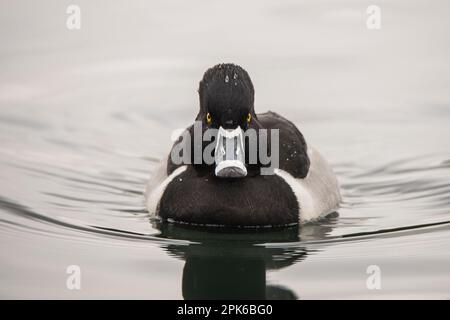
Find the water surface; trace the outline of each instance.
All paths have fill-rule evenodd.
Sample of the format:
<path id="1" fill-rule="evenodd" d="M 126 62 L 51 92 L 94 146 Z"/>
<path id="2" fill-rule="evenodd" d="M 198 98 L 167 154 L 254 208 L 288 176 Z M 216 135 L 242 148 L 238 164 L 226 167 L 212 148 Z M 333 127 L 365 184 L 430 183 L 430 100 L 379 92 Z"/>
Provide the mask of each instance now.
<path id="1" fill-rule="evenodd" d="M 138 1 L 127 4 L 117 1 L 77 1 L 82 11 L 82 29 L 74 32 L 65 27 L 67 1 L 8 1 L 0 4 L 0 255 L 0 298 L 139 298 L 150 299 L 246 297 L 288 299 L 331 298 L 450 298 L 450 89 L 448 2 L 402 1 L 380 2 L 383 29 L 371 32 L 365 26 L 367 3 L 357 1 L 271 2 L 267 1 L 239 2 L 178 1 L 174 3 Z M 274 110 L 294 121 L 309 142 L 321 151 L 334 167 L 342 188 L 343 202 L 341 210 L 323 220 L 303 226 L 271 230 L 209 230 L 161 224 L 150 220 L 144 206 L 143 190 L 156 163 L 169 152 L 171 132 L 192 123 L 198 109 L 196 88 L 205 69 L 219 62 L 236 62 L 248 70 L 256 88 L 256 109 L 260 112 Z M 82 273 L 81 290 L 66 289 L 66 267 L 78 264 Z M 375 265 L 381 269 L 381 289 L 370 290 L 366 284 L 368 266 Z"/>

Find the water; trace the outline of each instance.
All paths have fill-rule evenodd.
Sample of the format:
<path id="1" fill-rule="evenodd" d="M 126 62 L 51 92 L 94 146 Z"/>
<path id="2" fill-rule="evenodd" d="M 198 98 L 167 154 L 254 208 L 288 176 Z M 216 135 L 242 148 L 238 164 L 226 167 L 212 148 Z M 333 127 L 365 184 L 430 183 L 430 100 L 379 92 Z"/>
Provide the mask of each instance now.
<path id="1" fill-rule="evenodd" d="M 366 5 L 358 1 L 299 3 L 293 2 L 215 3 L 195 1 L 174 3 L 137 1 L 130 3 L 77 1 L 82 11 L 82 29 L 76 32 L 65 29 L 66 8 L 70 1 L 17 1 L 0 3 L 0 234 L 0 298 L 157 298 L 242 297 L 298 299 L 321 298 L 450 298 L 450 140 L 449 41 L 448 1 L 437 1 L 430 7 L 425 1 L 381 2 L 382 30 L 366 30 Z M 171 132 L 192 122 L 197 112 L 197 84 L 206 68 L 219 62 L 236 62 L 248 70 L 256 88 L 256 109 L 261 112 L 271 109 L 296 122 L 308 141 L 319 149 L 333 165 L 342 187 L 343 203 L 339 212 L 322 221 L 297 228 L 251 231 L 188 229 L 151 222 L 144 206 L 143 191 L 155 163 L 168 152 Z M 81 269 L 81 290 L 67 290 L 67 266 L 78 265 Z M 367 288 L 367 268 L 373 264 L 381 269 L 381 290 Z"/>

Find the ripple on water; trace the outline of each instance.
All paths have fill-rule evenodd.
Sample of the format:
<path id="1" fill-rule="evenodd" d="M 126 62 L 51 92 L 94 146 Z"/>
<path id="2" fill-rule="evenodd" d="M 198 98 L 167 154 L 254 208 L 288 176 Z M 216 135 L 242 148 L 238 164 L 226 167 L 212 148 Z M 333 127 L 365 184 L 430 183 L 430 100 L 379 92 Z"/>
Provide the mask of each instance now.
<path id="1" fill-rule="evenodd" d="M 107 251 L 111 248 L 124 251 L 121 256 L 108 256 L 111 261 L 116 260 L 132 269 L 137 267 L 129 259 L 152 259 L 153 265 L 163 264 L 155 273 L 155 279 L 163 275 L 168 264 L 167 256 L 184 263 L 182 278 L 186 297 L 197 296 L 189 280 L 206 278 L 208 270 L 214 270 L 230 284 L 268 272 L 275 278 L 295 265 L 308 266 L 315 263 L 318 270 L 323 269 L 323 262 L 337 264 L 348 259 L 353 267 L 359 263 L 357 259 L 368 259 L 390 249 L 403 251 L 411 246 L 442 246 L 442 232 L 450 232 L 448 213 L 450 205 L 449 162 L 441 155 L 432 154 L 424 156 L 400 159 L 373 166 L 364 163 L 338 162 L 334 167 L 341 183 L 343 202 L 340 210 L 319 221 L 280 229 L 247 229 L 207 228 L 164 223 L 150 219 L 144 204 L 143 191 L 151 171 L 157 163 L 156 158 L 143 156 L 136 152 L 124 152 L 116 148 L 76 146 L 84 141 L 77 141 L 75 145 L 65 144 L 66 138 L 33 140 L 33 147 L 20 152 L 0 148 L 0 176 L 4 182 L 0 192 L 0 233 L 16 240 L 19 235 L 22 246 L 34 241 L 52 246 L 56 243 L 70 243 L 68 248 L 53 249 L 52 257 L 61 255 L 61 250 L 77 250 L 78 260 L 85 255 L 85 246 Z M 267 282 L 265 296 L 300 297 L 287 287 Z M 134 250 L 151 251 L 150 257 L 131 255 Z M 404 259 L 420 257 L 420 253 L 408 250 Z M 220 296 L 228 286 L 220 283 L 221 289 L 209 294 Z M 227 277 L 230 270 L 235 274 L 242 273 L 243 279 Z M 341 276 L 349 283 L 355 280 L 349 274 Z M 164 251 L 166 256 L 161 257 L 154 247 Z M 86 256 L 84 261 L 91 261 L 93 256 Z M 45 268 L 50 268 L 46 261 L 41 261 Z M 115 277 L 123 273 L 117 269 Z M 291 278 L 288 283 L 296 283 Z M 380 243 L 378 248 L 373 243 Z"/>
<path id="2" fill-rule="evenodd" d="M 101 167 L 85 172 L 82 167 L 69 167 L 60 163 L 34 163 L 31 158 L 27 162 L 10 159 L 3 159 L 0 164 L 15 176 L 22 176 L 37 186 L 35 199 L 14 199 L 14 194 L 2 198 L 1 207 L 6 210 L 23 218 L 35 220 L 87 232 L 96 232 L 142 239 L 155 240 L 154 235 L 160 235 L 160 229 L 151 227 L 143 201 L 143 191 L 148 175 L 155 163 L 154 158 L 142 157 L 131 158 L 127 156 L 126 164 L 132 168 L 116 169 Z M 299 236 L 300 241 L 335 241 L 354 237 L 371 236 L 408 229 L 414 230 L 447 222 L 447 209 L 450 203 L 450 185 L 445 178 L 449 171 L 448 160 L 439 160 L 433 155 L 393 161 L 379 167 L 345 171 L 352 166 L 350 162 L 335 167 L 343 181 L 342 185 L 343 201 L 339 213 L 317 223 L 312 223 L 302 227 Z M 120 171 L 132 173 L 128 176 Z M 123 152 L 119 157 L 123 159 Z"/>

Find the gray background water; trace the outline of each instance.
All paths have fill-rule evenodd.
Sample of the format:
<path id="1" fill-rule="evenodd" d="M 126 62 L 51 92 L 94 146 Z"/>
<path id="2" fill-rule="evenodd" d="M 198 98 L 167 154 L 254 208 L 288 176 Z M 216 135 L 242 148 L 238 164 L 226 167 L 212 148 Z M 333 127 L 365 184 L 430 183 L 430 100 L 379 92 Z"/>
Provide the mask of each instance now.
<path id="1" fill-rule="evenodd" d="M 449 1 L 287 1 L 151 1 L 44 1 L 1 1 L 0 6 L 0 298 L 175 298 L 238 296 L 300 298 L 450 298 L 450 218 L 450 62 Z M 294 121 L 310 143 L 316 146 L 334 166 L 341 184 L 344 202 L 339 214 L 297 230 L 238 233 L 159 228 L 150 222 L 143 204 L 142 192 L 153 167 L 169 150 L 171 132 L 192 122 L 198 108 L 196 88 L 205 69 L 219 62 L 236 62 L 249 71 L 256 89 L 256 110 L 274 110 Z M 66 8 L 71 3 L 81 7 L 81 30 L 71 31 L 66 28 Z M 77 264 L 82 271 L 81 290 L 66 289 L 66 267 Z M 381 7 L 381 30 L 366 29 L 366 8 L 373 3 Z M 369 290 L 366 284 L 370 264 L 381 267 L 381 290 Z"/>

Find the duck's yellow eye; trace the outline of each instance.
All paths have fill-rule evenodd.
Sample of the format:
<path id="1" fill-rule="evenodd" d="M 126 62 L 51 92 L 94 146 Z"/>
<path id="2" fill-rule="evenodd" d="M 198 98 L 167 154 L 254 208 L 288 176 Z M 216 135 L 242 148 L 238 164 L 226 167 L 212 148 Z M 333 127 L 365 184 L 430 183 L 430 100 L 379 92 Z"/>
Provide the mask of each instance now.
<path id="1" fill-rule="evenodd" d="M 209 112 L 208 112 L 206 116 L 206 118 L 207 124 L 211 124 L 212 122 L 212 118 Z"/>
<path id="2" fill-rule="evenodd" d="M 252 118 L 252 117 L 251 113 L 248 113 L 247 118 L 247 122 L 250 123 Z"/>

